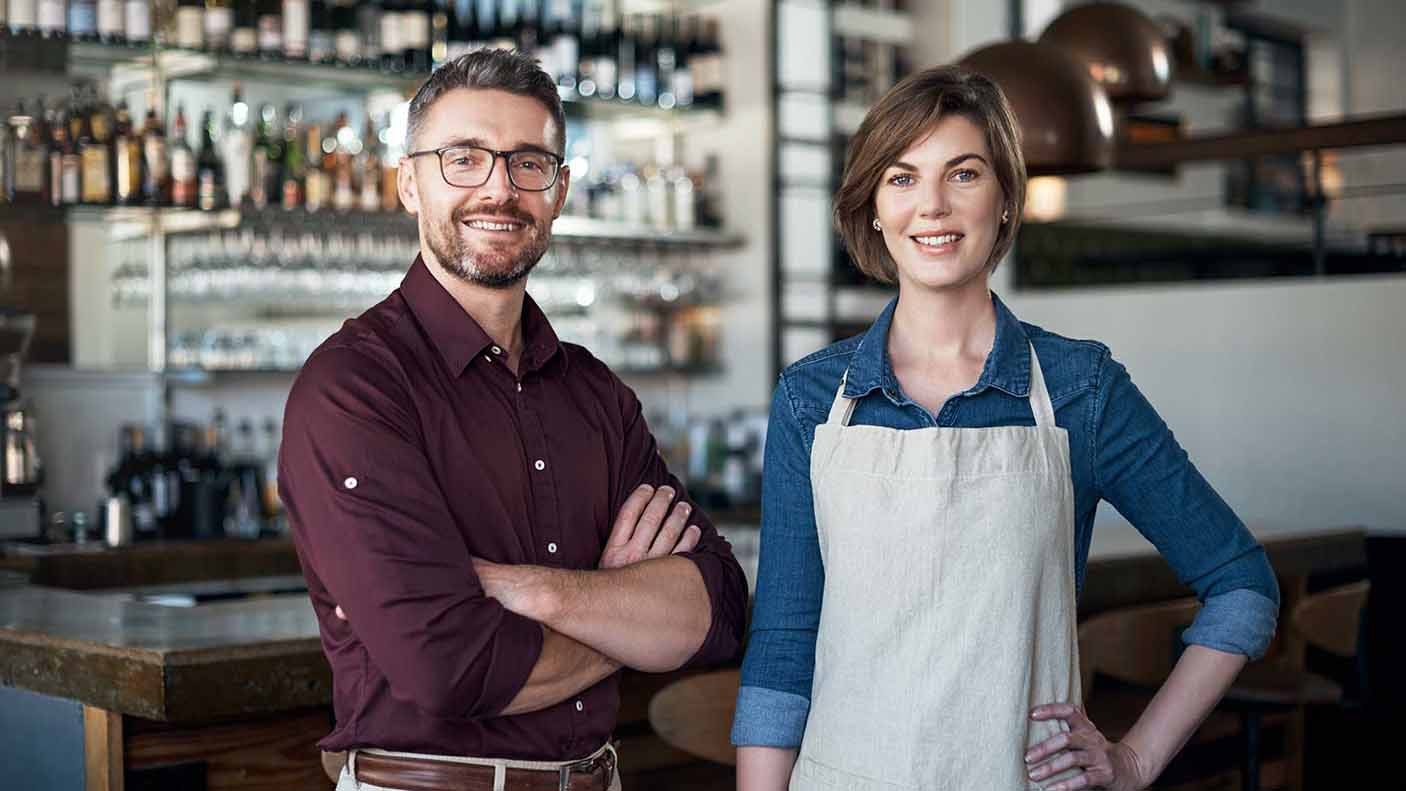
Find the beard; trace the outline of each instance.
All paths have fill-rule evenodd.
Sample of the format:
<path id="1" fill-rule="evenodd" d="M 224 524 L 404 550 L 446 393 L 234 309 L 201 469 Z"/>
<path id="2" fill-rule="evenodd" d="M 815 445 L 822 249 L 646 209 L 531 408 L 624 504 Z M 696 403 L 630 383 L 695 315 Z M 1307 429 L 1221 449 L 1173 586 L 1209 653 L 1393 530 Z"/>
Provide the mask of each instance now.
<path id="1" fill-rule="evenodd" d="M 447 221 L 441 223 L 427 222 L 426 239 L 429 249 L 446 271 L 464 282 L 492 288 L 505 288 L 525 278 L 545 254 L 550 243 L 550 220 L 540 223 L 513 203 L 490 206 L 461 207 L 453 211 Z M 528 238 L 515 250 L 483 245 L 476 251 L 472 242 L 464 238 L 462 228 L 466 217 L 478 214 L 486 214 L 509 218 L 525 224 Z"/>

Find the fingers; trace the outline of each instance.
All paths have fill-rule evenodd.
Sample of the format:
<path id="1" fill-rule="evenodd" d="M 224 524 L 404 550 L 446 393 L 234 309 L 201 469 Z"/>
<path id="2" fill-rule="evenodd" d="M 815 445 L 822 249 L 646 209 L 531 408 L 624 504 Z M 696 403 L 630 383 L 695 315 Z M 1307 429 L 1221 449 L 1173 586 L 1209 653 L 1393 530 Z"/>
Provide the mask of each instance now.
<path id="1" fill-rule="evenodd" d="M 607 546 L 623 546 L 629 543 L 634 534 L 637 525 L 646 508 L 650 503 L 655 493 L 655 488 L 647 484 L 642 484 L 633 491 L 625 501 L 616 517 L 612 530 L 607 542 Z"/>
<path id="2" fill-rule="evenodd" d="M 1075 729 L 1076 725 L 1087 727 L 1092 726 L 1080 706 L 1069 703 L 1052 703 L 1034 707 L 1030 714 L 1031 718 L 1038 721 L 1051 720 L 1065 720 L 1069 722 L 1071 729 Z"/>
<path id="3" fill-rule="evenodd" d="M 1060 732 L 1030 749 L 1025 756 L 1025 762 L 1032 765 L 1037 764 L 1054 754 L 1071 746 L 1073 737 L 1071 732 Z"/>
<path id="4" fill-rule="evenodd" d="M 1083 767 L 1091 765 L 1094 761 L 1092 755 L 1086 751 L 1078 750 L 1069 750 L 1060 753 L 1050 760 L 1030 769 L 1029 774 L 1030 779 L 1037 781 L 1050 777 L 1075 767 Z"/>
<path id="5" fill-rule="evenodd" d="M 629 543 L 633 557 L 642 558 L 647 555 L 668 515 L 675 493 L 672 487 L 662 486 L 654 491 L 638 521 Z"/>
<path id="6" fill-rule="evenodd" d="M 672 508 L 647 553 L 647 557 L 654 558 L 666 556 L 672 553 L 687 525 L 687 521 L 691 514 L 692 506 L 686 502 L 679 502 Z"/>
<path id="7" fill-rule="evenodd" d="M 689 552 L 696 548 L 701 539 L 701 529 L 696 525 L 691 525 L 686 528 L 682 537 L 672 551 L 672 554 L 681 554 Z"/>

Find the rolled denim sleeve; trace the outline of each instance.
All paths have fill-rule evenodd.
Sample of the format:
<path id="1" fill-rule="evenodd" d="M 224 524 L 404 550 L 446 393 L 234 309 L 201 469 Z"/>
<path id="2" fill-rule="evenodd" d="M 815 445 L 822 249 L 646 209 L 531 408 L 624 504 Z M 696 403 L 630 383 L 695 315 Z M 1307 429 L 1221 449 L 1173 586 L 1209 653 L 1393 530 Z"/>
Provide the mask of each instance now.
<path id="1" fill-rule="evenodd" d="M 765 450 L 759 567 L 748 646 L 744 660 L 731 738 L 736 746 L 799 747 L 809 709 L 824 578 L 815 519 L 809 466 L 815 420 L 798 414 L 784 374 L 773 397 Z"/>
<path id="2" fill-rule="evenodd" d="M 1098 394 L 1093 413 L 1094 478 L 1100 497 L 1110 503 L 1157 548 L 1182 582 L 1192 588 L 1204 606 L 1183 637 L 1185 642 L 1257 658 L 1263 654 L 1273 636 L 1279 608 L 1279 589 L 1264 551 L 1240 519 L 1197 470 L 1166 424 L 1132 381 L 1125 367 L 1106 353 L 1100 367 Z"/>

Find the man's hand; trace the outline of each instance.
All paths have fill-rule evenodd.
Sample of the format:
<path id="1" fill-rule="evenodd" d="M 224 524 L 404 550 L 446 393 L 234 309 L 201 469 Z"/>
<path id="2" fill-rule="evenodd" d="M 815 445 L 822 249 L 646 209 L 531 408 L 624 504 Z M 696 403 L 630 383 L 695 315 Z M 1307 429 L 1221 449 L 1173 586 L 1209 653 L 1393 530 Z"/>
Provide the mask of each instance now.
<path id="1" fill-rule="evenodd" d="M 692 509 L 688 502 L 679 502 L 670 509 L 676 492 L 670 487 L 664 486 L 657 489 L 646 484 L 638 487 L 627 499 L 617 515 L 605 548 L 599 562 L 599 568 L 606 569 L 620 568 L 648 559 L 687 552 L 695 548 L 701 538 L 701 529 L 695 525 L 686 525 Z"/>

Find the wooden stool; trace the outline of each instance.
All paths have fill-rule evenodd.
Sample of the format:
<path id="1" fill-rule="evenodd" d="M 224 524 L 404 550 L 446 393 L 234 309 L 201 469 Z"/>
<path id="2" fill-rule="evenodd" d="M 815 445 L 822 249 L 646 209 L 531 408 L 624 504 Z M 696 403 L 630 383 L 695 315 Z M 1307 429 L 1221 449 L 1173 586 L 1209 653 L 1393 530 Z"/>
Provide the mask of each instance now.
<path id="1" fill-rule="evenodd" d="M 649 721 L 653 729 L 664 741 L 680 750 L 716 763 L 732 766 L 736 763 L 735 749 L 729 741 L 741 671 L 732 669 L 695 675 L 670 684 L 652 698 L 649 705 Z"/>

